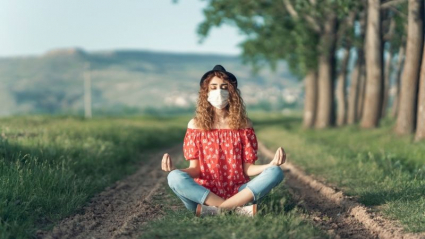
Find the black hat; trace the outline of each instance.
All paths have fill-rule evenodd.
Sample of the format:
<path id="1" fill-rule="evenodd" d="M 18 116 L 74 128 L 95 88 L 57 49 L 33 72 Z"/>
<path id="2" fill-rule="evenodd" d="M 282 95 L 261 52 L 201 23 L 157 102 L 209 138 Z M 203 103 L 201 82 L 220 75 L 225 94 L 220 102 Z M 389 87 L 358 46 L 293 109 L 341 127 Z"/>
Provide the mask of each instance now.
<path id="1" fill-rule="evenodd" d="M 200 84 L 202 87 L 202 84 L 209 74 L 214 71 L 219 71 L 225 73 L 228 77 L 230 82 L 234 85 L 235 85 L 235 88 L 237 88 L 237 80 L 235 76 L 231 73 L 227 71 L 226 71 L 224 67 L 220 65 L 216 65 L 213 69 L 207 72 L 203 75 L 201 79 Z"/>

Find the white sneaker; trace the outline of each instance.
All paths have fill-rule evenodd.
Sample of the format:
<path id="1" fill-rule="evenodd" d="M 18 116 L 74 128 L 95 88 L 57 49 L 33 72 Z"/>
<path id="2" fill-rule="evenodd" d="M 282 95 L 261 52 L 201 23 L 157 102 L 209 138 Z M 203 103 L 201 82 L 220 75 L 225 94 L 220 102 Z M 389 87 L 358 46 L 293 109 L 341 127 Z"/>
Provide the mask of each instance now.
<path id="1" fill-rule="evenodd" d="M 235 214 L 240 215 L 251 217 L 254 217 L 257 213 L 257 204 L 252 204 L 252 205 L 241 207 L 239 207 L 235 208 Z"/>
<path id="2" fill-rule="evenodd" d="M 220 209 L 218 207 L 214 206 L 210 206 L 198 204 L 197 206 L 195 215 L 198 217 L 213 216 L 218 215 L 220 213 Z"/>

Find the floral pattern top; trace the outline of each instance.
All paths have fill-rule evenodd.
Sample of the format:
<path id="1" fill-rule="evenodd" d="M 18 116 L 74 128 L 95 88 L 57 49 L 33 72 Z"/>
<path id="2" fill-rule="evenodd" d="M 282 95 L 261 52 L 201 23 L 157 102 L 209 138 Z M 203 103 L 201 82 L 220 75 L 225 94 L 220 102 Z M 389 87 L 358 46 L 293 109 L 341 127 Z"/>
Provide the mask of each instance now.
<path id="1" fill-rule="evenodd" d="M 199 178 L 194 179 L 197 183 L 209 189 L 217 195 L 225 199 L 229 198 L 237 193 L 240 186 L 246 183 L 250 180 L 249 176 L 245 175 L 243 171 L 243 162 L 248 163 L 253 163 L 258 159 L 257 155 L 258 145 L 253 127 L 242 129 L 217 129 L 207 130 L 187 128 L 183 146 L 184 157 L 188 160 L 198 159 L 201 172 Z"/>

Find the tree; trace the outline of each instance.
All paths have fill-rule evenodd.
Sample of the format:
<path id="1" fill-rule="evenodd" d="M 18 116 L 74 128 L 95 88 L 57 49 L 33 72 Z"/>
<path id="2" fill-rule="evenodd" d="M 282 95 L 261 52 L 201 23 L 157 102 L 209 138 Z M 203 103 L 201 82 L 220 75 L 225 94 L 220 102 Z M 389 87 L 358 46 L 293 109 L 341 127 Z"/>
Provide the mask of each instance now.
<path id="1" fill-rule="evenodd" d="M 416 141 L 423 140 L 425 139 L 425 48 L 424 46 L 423 51 L 424 51 L 422 55 L 422 62 L 420 78 L 419 97 L 418 97 L 417 118 L 417 127 L 416 131 L 415 138 Z"/>
<path id="2" fill-rule="evenodd" d="M 247 0 L 242 4 L 236 0 L 217 0 L 210 1 L 204 12 L 205 20 L 199 25 L 198 32 L 202 37 L 207 37 L 210 28 L 226 24 L 238 27 L 247 37 L 246 41 L 242 43 L 244 61 L 253 63 L 254 70 L 268 64 L 273 68 L 278 60 L 286 60 L 292 72 L 300 76 L 305 76 L 306 82 L 306 101 L 305 126 L 310 127 L 313 119 L 315 127 L 320 128 L 330 127 L 334 122 L 334 89 L 335 67 L 335 54 L 338 24 L 352 10 L 357 7 L 358 3 L 347 0 L 325 0 L 319 3 L 314 0 L 283 0 L 261 1 Z M 317 75 L 317 83 L 314 81 L 313 75 Z M 319 92 L 314 92 L 317 87 Z"/>
<path id="3" fill-rule="evenodd" d="M 359 31 L 354 41 L 354 46 L 356 49 L 356 61 L 353 69 L 351 75 L 351 81 L 348 99 L 347 123 L 352 124 L 356 123 L 361 116 L 362 102 L 363 102 L 364 82 L 363 78 L 364 74 L 364 48 L 363 50 L 365 34 L 366 18 L 366 13 L 363 9 L 358 15 Z"/>
<path id="4" fill-rule="evenodd" d="M 415 139 L 416 141 L 423 140 L 425 139 L 425 46 L 424 44 L 423 48 L 421 69 L 419 87 L 419 93 L 417 104 L 418 104 L 417 111 L 417 126 L 415 135 Z M 424 7 L 422 2 L 422 9 Z M 424 17 L 423 12 L 422 13 L 422 17 Z M 425 38 L 424 41 L 425 43 Z"/>
<path id="5" fill-rule="evenodd" d="M 401 78 L 401 73 L 403 69 L 405 52 L 405 48 L 404 44 L 400 46 L 397 57 L 397 64 L 395 68 L 395 84 L 394 82 L 395 88 L 395 93 L 392 105 L 391 114 L 392 119 L 397 117 L 399 102 L 399 101 Z"/>
<path id="6" fill-rule="evenodd" d="M 224 23 L 236 26 L 244 33 L 246 34 L 247 38 L 241 45 L 243 50 L 242 56 L 245 63 L 251 63 L 256 70 L 268 64 L 273 69 L 276 65 L 277 61 L 284 59 L 288 64 L 291 72 L 299 76 L 305 76 L 306 82 L 306 90 L 305 109 L 309 112 L 305 114 L 306 127 L 311 127 L 315 119 L 316 112 L 317 78 L 312 76 L 317 75 L 315 72 L 317 68 L 317 56 L 319 37 L 319 29 L 312 30 L 312 24 L 306 18 L 302 17 L 290 6 L 284 4 L 280 1 L 261 2 L 257 1 L 247 1 L 242 4 L 237 0 L 229 1 L 220 0 L 209 2 L 209 6 L 204 10 L 205 20 L 198 26 L 198 32 L 202 37 L 206 37 L 210 29 L 215 26 L 219 26 Z"/>
<path id="7" fill-rule="evenodd" d="M 421 57 L 423 45 L 423 0 L 409 0 L 408 11 L 408 29 L 405 64 L 402 77 L 400 93 L 399 108 L 395 130 L 396 134 L 409 134 L 414 131 L 416 122 L 417 98 L 419 76 L 421 61 Z"/>
<path id="8" fill-rule="evenodd" d="M 383 37 L 384 41 L 386 41 L 386 52 L 395 59 L 397 59 L 396 65 L 393 67 L 386 67 L 391 64 L 391 57 L 388 57 L 384 68 L 385 72 L 384 100 L 382 110 L 382 115 L 384 117 L 387 106 L 391 100 L 389 97 L 388 92 L 391 82 L 388 82 L 393 75 L 394 83 L 395 93 L 392 99 L 391 114 L 392 119 L 396 117 L 398 106 L 400 87 L 400 78 L 403 67 L 406 43 L 407 25 L 407 9 L 408 5 L 406 0 L 400 1 L 395 0 L 391 1 L 387 1 L 380 6 L 386 13 L 387 18 L 384 25 L 387 28 L 386 33 Z"/>
<path id="9" fill-rule="evenodd" d="M 389 87 L 391 83 L 390 80 L 391 76 L 394 76 L 394 83 L 395 93 L 392 100 L 391 113 L 391 117 L 394 118 L 397 113 L 400 88 L 400 78 L 403 68 L 405 47 L 406 43 L 407 25 L 407 16 L 406 14 L 408 5 L 406 0 L 400 1 L 394 0 L 392 1 L 388 1 L 382 4 L 381 7 L 386 13 L 387 18 L 384 25 L 387 29 L 383 39 L 386 43 L 387 60 L 386 60 L 384 69 L 385 71 L 384 75 L 385 79 L 384 84 L 384 93 L 382 111 L 382 116 L 386 115 L 387 106 L 391 100 L 389 97 Z M 397 59 L 397 63 L 394 67 L 390 67 L 393 59 Z M 388 57 L 393 56 L 395 57 Z"/>
<path id="10" fill-rule="evenodd" d="M 310 29 L 319 35 L 318 50 L 318 69 L 317 82 L 318 94 L 316 95 L 317 99 L 317 108 L 315 118 L 315 128 L 324 128 L 332 125 L 333 115 L 333 96 L 334 60 L 336 39 L 337 21 L 337 16 L 332 12 L 327 12 L 323 5 L 325 5 L 329 2 L 325 1 L 322 5 L 318 6 L 314 0 L 309 3 L 305 1 L 294 1 L 297 8 L 295 8 L 293 3 L 289 0 L 283 0 L 286 9 L 293 19 L 297 21 L 303 20 Z M 311 125 L 309 121 L 311 119 L 306 119 L 306 127 Z M 305 96 L 313 96 L 312 90 L 308 90 L 310 94 Z M 312 82 L 305 87 L 312 87 Z M 305 116 L 310 116 L 308 112 Z M 308 80 L 312 80 L 311 76 Z M 312 103 L 308 106 L 311 107 Z"/>
<path id="11" fill-rule="evenodd" d="M 346 81 L 348 69 L 348 64 L 350 57 L 350 51 L 352 44 L 352 38 L 354 38 L 353 33 L 352 35 L 353 29 L 353 25 L 355 20 L 356 12 L 352 11 L 349 15 L 346 20 L 342 25 L 338 33 L 339 37 L 340 44 L 343 48 L 343 54 L 342 58 L 340 62 L 340 68 L 337 81 L 337 89 L 336 93 L 337 103 L 337 125 L 340 126 L 345 125 L 347 120 L 347 108 L 346 85 L 347 85 Z"/>
<path id="12" fill-rule="evenodd" d="M 292 0 L 282 0 L 289 14 L 295 19 L 302 19 L 310 27 L 310 31 L 315 31 L 319 36 L 319 40 L 317 53 L 318 63 L 318 88 L 317 113 L 315 123 L 315 128 L 325 128 L 333 125 L 335 120 L 334 101 L 335 56 L 337 38 L 338 24 L 345 16 L 348 13 L 357 7 L 357 3 L 350 1 L 332 1 L 326 0 L 318 4 L 314 1 Z"/>
<path id="13" fill-rule="evenodd" d="M 304 79 L 305 85 L 305 99 L 304 106 L 303 127 L 306 128 L 310 128 L 314 126 L 315 119 L 316 115 L 317 103 L 317 72 L 313 70 L 308 73 Z"/>
<path id="14" fill-rule="evenodd" d="M 361 127 L 366 128 L 372 128 L 377 127 L 381 115 L 382 99 L 383 73 L 382 75 L 382 59 L 381 36 L 381 17 L 380 8 L 381 0 L 368 0 L 368 6 L 367 10 L 368 16 L 367 25 L 365 57 L 366 61 L 366 87 L 363 113 L 361 123 Z"/>
<path id="15" fill-rule="evenodd" d="M 357 49 L 357 59 L 353 70 L 351 76 L 351 81 L 348 98 L 348 102 L 347 121 L 348 124 L 353 124 L 357 122 L 358 118 L 358 108 L 360 96 L 360 86 L 360 82 L 362 74 L 361 73 L 364 66 L 363 51 L 361 47 Z"/>
<path id="16" fill-rule="evenodd" d="M 384 78 L 383 97 L 383 101 L 382 105 L 381 118 L 385 117 L 389 99 L 390 80 L 391 74 L 393 56 L 393 52 L 391 49 L 391 43 L 389 40 L 393 37 L 395 29 L 395 20 L 391 13 L 392 12 L 389 12 L 387 21 L 389 21 L 388 31 L 387 32 L 383 38 L 383 41 L 387 41 L 387 56 L 385 61 L 384 70 Z"/>
<path id="17" fill-rule="evenodd" d="M 346 110 L 347 105 L 346 98 L 346 79 L 347 73 L 348 63 L 350 56 L 350 50 L 349 46 L 348 46 L 343 49 L 343 56 L 341 62 L 341 68 L 337 81 L 337 89 L 336 93 L 337 103 L 337 126 L 342 126 L 346 124 L 347 117 Z"/>
<path id="18" fill-rule="evenodd" d="M 334 76 L 335 64 L 334 66 L 335 57 L 337 22 L 336 15 L 330 14 L 324 23 L 324 29 L 323 34 L 321 37 L 320 45 L 322 48 L 319 58 L 318 73 L 318 86 L 319 90 L 318 101 L 318 113 L 316 118 L 315 127 L 318 128 L 325 128 L 333 125 L 334 117 Z"/>
<path id="19" fill-rule="evenodd" d="M 357 110 L 357 116 L 360 120 L 363 116 L 365 101 L 366 82 L 366 67 L 367 66 L 363 65 L 360 72 L 359 85 L 359 92 Z"/>

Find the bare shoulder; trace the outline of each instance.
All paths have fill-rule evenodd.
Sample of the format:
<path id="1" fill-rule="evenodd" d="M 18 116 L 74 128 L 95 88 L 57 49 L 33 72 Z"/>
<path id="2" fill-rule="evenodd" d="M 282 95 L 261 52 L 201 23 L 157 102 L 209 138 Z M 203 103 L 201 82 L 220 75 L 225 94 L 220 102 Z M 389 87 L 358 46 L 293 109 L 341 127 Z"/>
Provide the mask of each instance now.
<path id="1" fill-rule="evenodd" d="M 197 129 L 197 127 L 195 123 L 196 122 L 194 118 L 192 118 L 189 122 L 187 127 L 189 128 L 196 129 Z"/>

